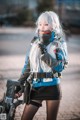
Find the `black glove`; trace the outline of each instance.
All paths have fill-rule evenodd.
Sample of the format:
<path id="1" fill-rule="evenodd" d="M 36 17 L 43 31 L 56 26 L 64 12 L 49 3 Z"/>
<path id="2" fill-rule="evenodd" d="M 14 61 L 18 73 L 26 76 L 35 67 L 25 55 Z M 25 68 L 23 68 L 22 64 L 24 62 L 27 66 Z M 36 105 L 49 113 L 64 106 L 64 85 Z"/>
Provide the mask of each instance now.
<path id="1" fill-rule="evenodd" d="M 24 84 L 21 83 L 23 81 L 17 80 L 20 82 L 20 85 L 16 86 L 15 89 L 15 93 L 17 93 L 21 91 L 22 92 L 23 92 L 23 88 Z"/>
<path id="2" fill-rule="evenodd" d="M 41 54 L 43 54 L 47 52 L 46 46 L 40 43 L 39 42 L 39 47 L 41 51 Z"/>
<path id="3" fill-rule="evenodd" d="M 22 96 L 22 94 L 24 91 L 24 86 L 20 85 L 21 86 L 16 86 L 15 89 L 15 93 L 14 98 L 18 98 Z"/>
<path id="4" fill-rule="evenodd" d="M 15 91 L 15 93 L 19 93 L 17 92 L 21 91 L 21 86 L 16 86 Z"/>
<path id="5" fill-rule="evenodd" d="M 20 86 L 16 86 L 15 91 L 15 93 L 19 93 L 17 92 L 21 91 L 23 85 L 24 87 L 24 84 L 29 75 L 29 72 L 24 72 L 24 74 L 22 74 L 18 80 L 20 82 Z"/>

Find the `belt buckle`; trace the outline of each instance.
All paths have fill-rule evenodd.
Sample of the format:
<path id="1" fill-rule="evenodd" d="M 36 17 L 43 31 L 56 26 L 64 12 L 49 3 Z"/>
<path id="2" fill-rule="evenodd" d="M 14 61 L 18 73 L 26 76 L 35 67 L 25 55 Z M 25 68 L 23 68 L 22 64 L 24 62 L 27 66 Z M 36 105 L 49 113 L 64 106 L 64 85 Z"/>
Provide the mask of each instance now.
<path id="1" fill-rule="evenodd" d="M 53 74 L 49 73 L 46 73 L 46 78 L 51 78 L 52 76 L 51 75 Z"/>

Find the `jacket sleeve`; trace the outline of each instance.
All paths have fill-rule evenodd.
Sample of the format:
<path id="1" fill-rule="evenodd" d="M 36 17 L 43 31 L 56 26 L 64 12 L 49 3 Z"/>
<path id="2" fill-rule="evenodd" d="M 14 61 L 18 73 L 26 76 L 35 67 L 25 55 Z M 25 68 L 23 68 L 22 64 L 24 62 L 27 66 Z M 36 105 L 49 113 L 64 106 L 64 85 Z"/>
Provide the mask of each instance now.
<path id="1" fill-rule="evenodd" d="M 47 53 L 42 54 L 41 56 L 41 60 L 45 62 L 48 66 L 52 68 L 53 67 L 54 67 L 58 65 L 58 63 L 57 59 L 52 57 L 49 53 L 45 52 Z"/>
<path id="2" fill-rule="evenodd" d="M 55 66 L 54 70 L 57 72 L 62 72 L 65 67 L 67 66 L 68 62 L 68 55 L 66 42 L 65 41 L 61 43 L 61 47 L 59 47 L 57 52 L 56 53 L 56 58 L 58 62 L 58 64 L 59 65 Z"/>
<path id="3" fill-rule="evenodd" d="M 23 87 L 23 85 L 24 83 L 27 78 L 28 78 L 30 69 L 29 56 L 29 50 L 26 55 L 25 63 L 23 68 L 22 71 L 20 78 L 18 80 Z M 15 91 L 15 93 L 18 93 L 21 89 L 21 87 L 20 86 L 16 86 Z"/>
<path id="4" fill-rule="evenodd" d="M 26 54 L 25 63 L 23 67 L 21 75 L 19 79 L 20 83 L 23 84 L 28 77 L 29 76 L 30 68 L 29 53 L 30 49 L 31 48 L 29 48 Z"/>
<path id="5" fill-rule="evenodd" d="M 57 72 L 62 72 L 62 71 L 64 68 L 64 59 L 65 57 L 62 50 L 60 48 L 59 50 L 56 54 L 56 58 L 58 62 L 57 66 L 54 67 L 54 70 Z"/>
<path id="6" fill-rule="evenodd" d="M 64 67 L 67 62 L 67 49 L 64 49 L 64 45 L 63 43 L 61 47 L 57 47 L 55 55 L 56 55 L 56 58 L 53 58 L 50 54 L 46 52 L 46 53 L 41 55 L 41 60 L 45 62 L 48 66 L 52 68 L 53 71 L 60 72 L 64 69 Z M 57 50 L 58 48 L 58 52 Z"/>

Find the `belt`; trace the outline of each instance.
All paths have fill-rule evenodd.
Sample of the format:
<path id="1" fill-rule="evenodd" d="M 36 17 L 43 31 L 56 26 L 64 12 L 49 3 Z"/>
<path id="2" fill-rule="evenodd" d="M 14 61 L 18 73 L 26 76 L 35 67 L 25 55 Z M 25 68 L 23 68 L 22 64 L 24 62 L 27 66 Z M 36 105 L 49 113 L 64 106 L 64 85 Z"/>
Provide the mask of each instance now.
<path id="1" fill-rule="evenodd" d="M 33 72 L 33 78 L 51 78 L 58 77 L 58 73 L 46 72 L 43 73 Z"/>

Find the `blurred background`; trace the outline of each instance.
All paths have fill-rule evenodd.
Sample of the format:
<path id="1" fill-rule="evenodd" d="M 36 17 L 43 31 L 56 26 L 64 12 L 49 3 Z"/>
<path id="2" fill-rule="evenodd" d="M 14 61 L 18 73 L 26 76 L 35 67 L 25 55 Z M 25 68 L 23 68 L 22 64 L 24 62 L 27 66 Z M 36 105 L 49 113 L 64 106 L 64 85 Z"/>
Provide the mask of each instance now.
<path id="1" fill-rule="evenodd" d="M 58 120 L 80 120 L 80 0 L 0 0 L 0 99 L 1 99 L 6 89 L 6 83 L 8 79 L 14 79 L 18 80 L 19 78 L 24 64 L 26 52 L 29 47 L 30 43 L 30 42 L 33 38 L 35 34 L 35 23 L 38 17 L 42 12 L 47 11 L 49 10 L 54 11 L 59 15 L 60 21 L 64 31 L 65 35 L 65 39 L 67 44 L 69 56 L 69 63 L 68 68 L 64 71 L 63 72 L 61 81 L 62 91 L 63 96 L 61 102 L 58 116 Z M 35 114 L 34 120 L 46 120 L 46 115 L 45 102 L 43 102 L 43 107 L 41 107 L 36 115 Z M 16 111 L 16 113 L 15 120 L 20 120 L 24 106 L 19 106 Z"/>
<path id="2" fill-rule="evenodd" d="M 77 29 L 75 28 L 79 29 L 80 27 L 80 0 L 46 0 L 48 1 L 44 0 L 0 0 L 0 26 L 20 26 L 29 27 L 27 26 L 33 27 L 35 26 L 35 22 L 37 18 L 40 14 L 42 12 L 48 10 L 52 10 L 56 12 L 59 16 L 62 24 L 64 28 L 65 27 L 68 28 L 72 31 L 74 31 L 74 28 Z M 75 31 L 76 33 L 76 30 Z"/>

